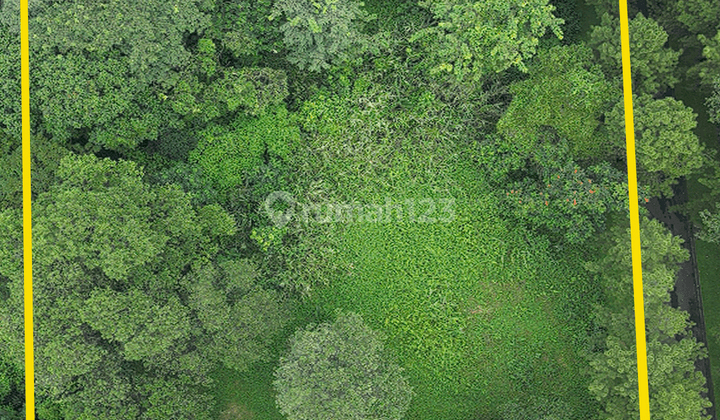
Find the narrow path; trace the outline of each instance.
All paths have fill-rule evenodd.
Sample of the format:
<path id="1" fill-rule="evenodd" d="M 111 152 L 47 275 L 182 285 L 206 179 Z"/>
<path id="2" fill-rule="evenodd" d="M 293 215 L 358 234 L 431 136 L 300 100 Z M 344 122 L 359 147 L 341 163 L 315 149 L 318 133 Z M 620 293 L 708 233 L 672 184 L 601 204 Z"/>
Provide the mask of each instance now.
<path id="1" fill-rule="evenodd" d="M 671 294 L 671 305 L 688 312 L 691 320 L 695 325 L 692 329 L 693 336 L 707 347 L 707 341 L 697 263 L 693 225 L 685 215 L 667 211 L 670 206 L 684 203 L 688 201 L 686 181 L 683 179 L 674 189 L 674 197 L 670 199 L 652 199 L 646 206 L 652 217 L 664 223 L 674 235 L 679 236 L 684 239 L 684 246 L 690 253 L 690 260 L 682 264 L 677 276 L 675 288 Z M 696 369 L 702 372 L 706 379 L 706 385 L 708 392 L 703 394 L 714 404 L 708 411 L 713 420 L 717 420 L 714 392 L 709 358 L 696 361 Z"/>

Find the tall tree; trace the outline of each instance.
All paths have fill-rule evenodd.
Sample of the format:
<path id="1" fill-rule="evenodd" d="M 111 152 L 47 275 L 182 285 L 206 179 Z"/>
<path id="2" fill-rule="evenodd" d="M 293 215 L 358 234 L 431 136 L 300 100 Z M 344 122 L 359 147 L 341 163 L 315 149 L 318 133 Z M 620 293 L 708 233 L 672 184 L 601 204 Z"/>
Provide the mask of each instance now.
<path id="1" fill-rule="evenodd" d="M 142 8 L 117 0 L 62 2 L 42 0 L 30 4 L 30 58 L 36 65 L 31 74 L 33 88 L 32 107 L 38 113 L 40 125 L 56 140 L 86 141 L 92 146 L 114 149 L 132 148 L 140 142 L 156 138 L 159 125 L 167 118 L 167 107 L 157 95 L 174 86 L 178 71 L 191 61 L 191 53 L 186 47 L 188 35 L 202 33 L 209 24 L 208 12 L 213 3 L 207 1 L 167 2 L 156 0 L 144 2 Z M 0 86 L 5 111 L 0 118 L 12 136 L 19 136 L 19 109 L 17 101 L 12 99 L 19 83 L 19 73 L 12 73 Z M 19 2 L 3 2 L 0 17 L 4 43 L 19 43 Z M 0 61 L 18 60 L 18 48 L 1 48 Z"/>
<path id="2" fill-rule="evenodd" d="M 703 46 L 703 57 L 705 60 L 698 64 L 696 68 L 699 72 L 699 74 L 702 84 L 709 86 L 720 81 L 720 27 L 719 25 L 716 34 L 712 37 L 699 34 L 698 37 Z"/>
<path id="3" fill-rule="evenodd" d="M 681 245 L 683 240 L 674 236 L 659 222 L 642 216 L 640 228 L 642 251 L 644 304 L 645 308 L 650 396 L 650 413 L 659 420 L 671 419 L 692 420 L 709 419 L 706 410 L 712 404 L 700 394 L 706 391 L 704 375 L 695 369 L 695 361 L 707 356 L 707 350 L 692 335 L 688 313 L 669 306 L 670 295 L 680 263 L 688 259 L 689 254 Z M 600 326 L 607 331 L 600 349 L 590 355 L 592 382 L 589 390 L 604 406 L 601 419 L 637 419 L 638 401 L 638 378 L 633 316 L 632 271 L 629 229 L 616 228 L 612 236 L 613 245 L 605 256 L 596 262 L 587 264 L 588 269 L 599 277 L 606 292 L 606 304 L 596 309 L 596 317 Z"/>
<path id="4" fill-rule="evenodd" d="M 677 20 L 687 27 L 690 32 L 694 34 L 701 34 L 710 35 L 715 31 L 717 26 L 720 21 L 720 2 L 717 0 L 678 0 L 674 5 L 674 10 L 677 14 Z"/>
<path id="5" fill-rule="evenodd" d="M 649 190 L 651 195 L 662 194 L 667 197 L 673 196 L 672 187 L 681 177 L 696 173 L 708 162 L 709 155 L 694 132 L 697 115 L 680 101 L 673 98 L 654 99 L 648 94 L 633 98 L 634 118 L 638 164 L 638 178 Z M 621 100 L 607 116 L 607 125 L 611 140 L 618 156 L 624 155 L 625 136 L 624 104 Z"/>
<path id="6" fill-rule="evenodd" d="M 675 74 L 675 70 L 680 56 L 684 50 L 675 51 L 666 46 L 668 35 L 662 27 L 651 18 L 646 18 L 642 13 L 638 13 L 634 18 L 629 20 L 629 31 L 633 92 L 639 95 L 644 94 L 655 95 L 673 87 L 678 80 Z M 618 86 L 622 87 L 622 67 L 620 27 L 618 18 L 605 13 L 601 20 L 601 25 L 593 27 L 589 45 L 599 53 L 599 61 L 605 75 L 615 80 Z"/>
<path id="7" fill-rule="evenodd" d="M 419 42 L 427 61 L 431 74 L 450 73 L 458 81 L 471 81 L 476 82 L 490 75 L 515 67 L 524 72 L 528 71 L 525 62 L 535 54 L 540 39 L 549 29 L 562 40 L 560 25 L 564 22 L 553 15 L 554 8 L 547 0 L 513 1 L 494 0 L 477 2 L 469 0 L 444 0 L 440 1 L 420 1 L 419 4 L 432 12 L 437 23 L 413 34 L 410 40 Z"/>
<path id="8" fill-rule="evenodd" d="M 214 7 L 211 16 L 211 24 L 203 36 L 217 41 L 220 52 L 229 52 L 233 57 L 251 61 L 255 66 L 264 53 L 277 52 L 282 46 L 282 39 L 281 34 L 276 25 L 268 25 L 267 17 L 272 13 L 273 0 L 213 0 Z"/>
<path id="9" fill-rule="evenodd" d="M 361 9 L 365 3 L 355 0 L 279 0 L 274 3 L 273 13 L 268 17 L 272 20 L 284 14 L 286 22 L 280 27 L 284 34 L 284 43 L 289 52 L 287 57 L 290 62 L 311 71 L 317 71 L 329 68 L 331 64 L 339 64 L 351 57 L 351 53 L 359 48 L 369 47 L 369 38 L 361 32 L 362 24 L 370 21 L 373 17 Z"/>
<path id="10" fill-rule="evenodd" d="M 567 141 L 554 139 L 552 135 L 545 135 L 546 143 L 537 146 L 522 173 L 524 177 L 519 181 L 504 180 L 500 201 L 509 209 L 508 214 L 531 229 L 549 236 L 575 244 L 582 243 L 597 231 L 604 229 L 606 212 L 611 211 L 619 211 L 627 208 L 627 183 L 625 175 L 605 162 L 595 165 L 584 167 L 578 164 L 571 158 Z M 517 171 L 514 176 L 519 177 L 521 172 Z"/>
<path id="11" fill-rule="evenodd" d="M 235 232 L 235 222 L 220 206 L 211 204 L 195 209 L 188 196 L 175 185 L 151 186 L 142 182 L 143 171 L 133 163 L 71 154 L 62 159 L 56 172 L 57 182 L 34 201 L 34 268 L 35 272 L 37 383 L 38 396 L 56 402 L 66 420 L 94 418 L 136 419 L 209 419 L 212 404 L 210 372 L 220 363 L 240 370 L 263 357 L 268 335 L 282 324 L 282 309 L 274 294 L 255 287 L 253 271 L 243 262 L 223 262 L 215 272 L 211 269 L 223 243 Z M 0 303 L 0 341 L 10 360 L 22 367 L 22 274 L 20 212 L 14 208 L 0 212 L 0 275 L 8 279 L 9 296 Z M 218 351 L 229 346 L 233 351 Z"/>
<path id="12" fill-rule="evenodd" d="M 361 317 L 356 313 L 339 314 L 335 322 L 331 324 L 310 325 L 297 331 L 290 339 L 290 353 L 281 359 L 281 363 L 276 372 L 274 385 L 277 391 L 277 403 L 281 412 L 291 420 L 340 420 L 381 419 L 398 420 L 403 417 L 412 396 L 412 390 L 402 373 L 402 368 L 387 359 L 380 336 L 365 325 Z"/>

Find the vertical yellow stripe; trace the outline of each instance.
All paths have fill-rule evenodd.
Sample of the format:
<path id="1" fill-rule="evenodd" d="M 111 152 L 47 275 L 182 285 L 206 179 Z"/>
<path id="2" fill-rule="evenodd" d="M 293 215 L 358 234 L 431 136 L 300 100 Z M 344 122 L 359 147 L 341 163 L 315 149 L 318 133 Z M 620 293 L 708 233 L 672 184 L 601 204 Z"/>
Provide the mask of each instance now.
<path id="1" fill-rule="evenodd" d="M 29 89 L 29 56 L 28 33 L 28 0 L 21 0 L 20 7 L 21 47 L 21 90 L 22 112 L 22 166 L 23 188 L 23 235 L 24 251 L 23 255 L 24 263 L 24 320 L 25 342 L 25 382 L 26 404 L 26 420 L 35 420 L 34 381 L 33 316 L 32 262 L 31 184 L 30 118 Z"/>
<path id="2" fill-rule="evenodd" d="M 628 176 L 632 259 L 637 356 L 637 365 L 639 389 L 639 408 L 641 420 L 650 420 L 646 341 L 641 258 L 641 249 L 639 225 L 639 212 L 637 186 L 636 160 L 632 98 L 632 87 L 627 6 L 626 0 L 620 0 L 620 20 L 625 117 Z"/>

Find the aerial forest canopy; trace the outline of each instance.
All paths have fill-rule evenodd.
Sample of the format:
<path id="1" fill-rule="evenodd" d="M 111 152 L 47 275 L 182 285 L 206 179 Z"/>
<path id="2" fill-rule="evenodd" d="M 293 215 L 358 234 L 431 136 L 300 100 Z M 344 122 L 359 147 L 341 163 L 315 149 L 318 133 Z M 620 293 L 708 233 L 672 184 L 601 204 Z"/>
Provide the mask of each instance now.
<path id="1" fill-rule="evenodd" d="M 276 420 L 406 419 L 453 420 L 636 419 L 638 405 L 625 122 L 618 2 L 609 0 L 365 0 L 194 0 L 188 1 L 30 0 L 29 17 L 36 413 L 39 420 Z M 720 329 L 708 323 L 705 339 L 691 314 L 674 301 L 675 280 L 691 245 L 651 216 L 651 206 L 672 199 L 705 244 L 720 243 L 720 169 L 715 151 L 720 120 L 720 5 L 717 0 L 630 0 L 629 29 L 652 419 L 706 420 L 713 411 L 706 375 L 696 368 L 708 357 L 720 367 Z M 0 419 L 24 419 L 23 266 L 19 0 L 0 2 Z"/>

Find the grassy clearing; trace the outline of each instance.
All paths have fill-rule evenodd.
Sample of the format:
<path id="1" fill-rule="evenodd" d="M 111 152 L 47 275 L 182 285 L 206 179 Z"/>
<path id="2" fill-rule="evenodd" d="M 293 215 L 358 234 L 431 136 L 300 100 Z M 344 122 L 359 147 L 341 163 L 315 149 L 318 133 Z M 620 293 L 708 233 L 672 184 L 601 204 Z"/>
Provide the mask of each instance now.
<path id="1" fill-rule="evenodd" d="M 509 227 L 499 219 L 497 207 L 477 174 L 471 174 L 456 165 L 456 182 L 449 181 L 445 194 L 456 199 L 456 219 L 450 223 L 359 223 L 345 226 L 337 245 L 339 265 L 348 269 L 333 280 L 333 286 L 319 291 L 312 302 L 330 312 L 336 308 L 359 312 L 371 326 L 386 335 L 388 345 L 408 372 L 416 393 L 407 419 L 467 419 L 492 417 L 499 405 L 533 395 L 561 398 L 579 411 L 586 406 L 585 393 L 584 362 L 578 355 L 575 339 L 580 333 L 577 323 L 567 321 L 568 293 L 573 276 L 578 276 L 567 263 L 553 258 L 547 244 L 540 239 L 528 239 L 522 230 Z M 435 189 L 404 188 L 398 183 L 388 194 L 396 203 L 410 198 L 439 198 Z M 383 196 L 377 195 L 376 202 L 384 203 Z"/>
<path id="2" fill-rule="evenodd" d="M 215 373 L 215 379 L 217 383 L 216 397 L 218 402 L 218 420 L 280 420 L 284 419 L 275 406 L 274 393 L 272 389 L 272 373 L 274 369 L 274 364 L 261 364 L 254 367 L 251 371 L 241 374 L 233 370 L 223 369 Z"/>
<path id="3" fill-rule="evenodd" d="M 556 251 L 544 240 L 502 221 L 499 203 L 471 157 L 472 151 L 462 149 L 466 138 L 443 126 L 449 113 L 420 104 L 409 110 L 401 110 L 386 96 L 382 87 L 359 80 L 348 98 L 315 98 L 307 102 L 302 113 L 309 134 L 307 154 L 299 154 L 301 178 L 317 180 L 315 184 L 297 187 L 296 196 L 325 201 L 385 206 L 387 200 L 403 206 L 404 221 L 316 224 L 298 232 L 308 237 L 308 257 L 295 267 L 302 278 L 321 278 L 329 285 L 314 288 L 314 295 L 299 307 L 295 326 L 326 320 L 337 308 L 360 313 L 371 327 L 385 335 L 388 348 L 408 374 L 416 393 L 406 419 L 471 420 L 495 418 L 501 405 L 513 401 L 525 402 L 530 396 L 556 398 L 568 403 L 577 418 L 591 418 L 597 411 L 587 392 L 586 362 L 580 355 L 583 347 L 588 308 L 593 295 L 586 293 L 591 283 L 581 266 L 580 249 Z M 244 376 L 226 380 L 219 392 L 226 410 L 233 404 L 243 404 L 259 418 L 273 418 L 270 366 Z M 441 199 L 454 199 L 452 222 L 421 223 L 408 221 L 406 200 L 413 200 L 417 216 L 430 211 L 429 198 L 436 206 L 430 217 L 445 216 Z M 360 100 L 374 104 L 367 109 L 356 109 Z M 255 385 L 264 398 L 245 391 Z M 322 247 L 317 246 L 313 238 L 323 238 Z"/>

